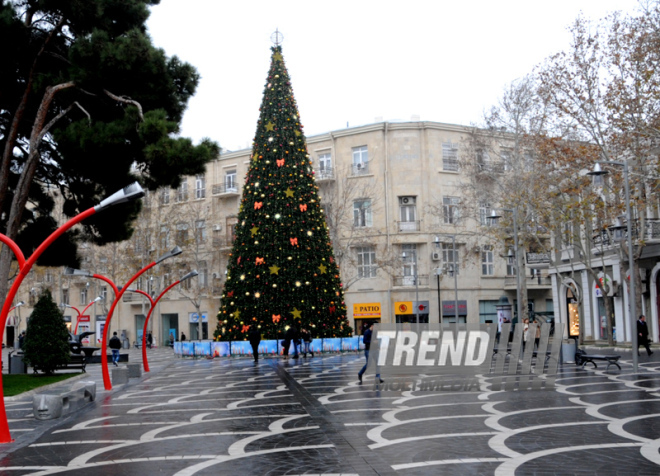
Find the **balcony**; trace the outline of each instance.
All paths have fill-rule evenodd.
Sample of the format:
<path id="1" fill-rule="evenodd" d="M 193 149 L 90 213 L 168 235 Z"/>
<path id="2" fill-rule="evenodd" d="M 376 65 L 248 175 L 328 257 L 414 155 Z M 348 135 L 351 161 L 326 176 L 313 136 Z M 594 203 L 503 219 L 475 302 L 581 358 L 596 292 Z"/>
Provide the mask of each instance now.
<path id="1" fill-rule="evenodd" d="M 359 176 L 368 175 L 369 173 L 369 163 L 367 162 L 363 162 L 361 163 L 354 164 L 353 163 L 351 173 L 352 171 L 352 176 Z"/>
<path id="2" fill-rule="evenodd" d="M 524 278 L 520 278 L 526 280 L 526 286 L 528 290 L 542 290 L 551 289 L 551 278 L 547 272 L 539 273 L 534 276 L 527 276 Z M 504 289 L 507 290 L 517 290 L 517 276 L 505 276 Z"/>
<path id="3" fill-rule="evenodd" d="M 398 287 L 416 287 L 415 276 L 393 276 L 393 286 Z M 429 275 L 417 275 L 417 287 L 427 287 L 429 284 Z"/>
<path id="4" fill-rule="evenodd" d="M 333 167 L 323 167 L 325 168 L 315 170 L 315 178 L 317 182 L 322 182 L 335 181 L 335 175 Z"/>
<path id="5" fill-rule="evenodd" d="M 144 301 L 144 303 L 149 304 L 148 299 L 144 296 L 138 293 L 132 292 L 125 292 L 122 297 L 122 302 L 126 303 L 130 303 L 133 305 L 141 305 Z"/>
<path id="6" fill-rule="evenodd" d="M 400 232 L 411 232 L 420 231 L 420 221 L 397 221 L 399 233 Z"/>
<path id="7" fill-rule="evenodd" d="M 240 192 L 238 185 L 234 183 L 224 183 L 220 184 L 216 184 L 212 185 L 212 196 L 232 197 L 239 196 Z"/>
<path id="8" fill-rule="evenodd" d="M 592 244 L 593 248 L 607 247 L 612 245 L 617 242 L 628 240 L 627 225 L 626 221 L 622 221 L 622 224 L 609 230 L 603 230 L 595 234 L 592 238 Z M 655 218 L 651 219 L 646 219 L 644 228 L 643 239 L 647 241 L 653 241 L 660 240 L 660 219 Z M 640 229 L 639 220 L 635 219 L 632 224 L 632 235 L 634 240 L 638 239 L 640 235 L 639 231 Z"/>

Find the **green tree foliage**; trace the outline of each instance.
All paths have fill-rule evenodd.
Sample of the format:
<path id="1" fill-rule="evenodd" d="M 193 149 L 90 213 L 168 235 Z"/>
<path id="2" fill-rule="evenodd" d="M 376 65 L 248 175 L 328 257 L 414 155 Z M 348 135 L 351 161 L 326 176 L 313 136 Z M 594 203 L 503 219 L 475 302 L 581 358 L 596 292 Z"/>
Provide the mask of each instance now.
<path id="1" fill-rule="evenodd" d="M 23 347 L 25 361 L 31 366 L 37 368 L 46 374 L 52 374 L 59 365 L 66 364 L 69 360 L 70 353 L 68 341 L 69 335 L 61 313 L 48 290 L 46 290 L 40 297 L 28 321 L 25 341 Z"/>
<path id="2" fill-rule="evenodd" d="M 145 25 L 151 6 L 159 4 L 159 0 L 3 0 L 0 6 L 0 39 L 3 45 L 3 59 L 0 63 L 0 209 L 0 226 L 4 233 L 22 244 L 27 254 L 58 226 L 52 218 L 54 204 L 48 195 L 58 188 L 64 199 L 63 212 L 70 217 L 96 204 L 103 198 L 137 179 L 152 191 L 161 186 L 178 187 L 182 176 L 203 173 L 206 162 L 217 155 L 219 146 L 207 139 L 195 146 L 189 139 L 177 136 L 184 111 L 198 84 L 199 76 L 194 67 L 174 57 L 170 58 L 152 44 Z M 132 232 L 130 224 L 139 210 L 139 203 L 118 207 L 85 221 L 84 237 L 99 244 L 126 239 Z M 39 263 L 49 265 L 76 264 L 75 246 L 64 245 L 45 253 Z M 0 276 L 8 276 L 8 258 L 4 257 L 0 267 Z M 72 232 L 65 237 L 71 242 L 78 237 Z"/>
<path id="3" fill-rule="evenodd" d="M 258 323 L 265 338 L 277 338 L 287 326 L 295 325 L 310 328 L 316 337 L 349 336 L 352 332 L 347 320 L 343 291 L 315 181 L 288 73 L 279 47 L 274 47 L 254 142 L 252 158 L 246 178 L 232 252 L 230 258 L 215 337 L 219 340 L 245 340 L 250 323 Z"/>

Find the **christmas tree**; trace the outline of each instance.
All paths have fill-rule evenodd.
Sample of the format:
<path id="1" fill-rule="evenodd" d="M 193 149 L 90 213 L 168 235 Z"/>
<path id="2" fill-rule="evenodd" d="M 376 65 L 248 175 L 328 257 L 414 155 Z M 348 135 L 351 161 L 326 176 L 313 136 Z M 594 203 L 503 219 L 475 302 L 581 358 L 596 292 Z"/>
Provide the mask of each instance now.
<path id="1" fill-rule="evenodd" d="M 271 65 L 266 83 L 249 166 L 243 191 L 234 243 L 230 257 L 215 334 L 216 340 L 245 340 L 251 324 L 259 325 L 262 336 L 267 339 L 277 338 L 290 326 L 310 329 L 314 337 L 349 337 L 352 332 L 347 319 L 342 286 L 319 197 L 317 187 L 288 73 L 282 55 L 281 46 L 272 47 Z"/>

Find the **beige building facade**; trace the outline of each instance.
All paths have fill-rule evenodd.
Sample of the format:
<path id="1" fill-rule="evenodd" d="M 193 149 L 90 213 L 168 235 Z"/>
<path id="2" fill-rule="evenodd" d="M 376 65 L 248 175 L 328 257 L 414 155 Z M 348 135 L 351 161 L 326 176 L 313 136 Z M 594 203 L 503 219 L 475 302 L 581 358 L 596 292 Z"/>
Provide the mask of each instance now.
<path id="1" fill-rule="evenodd" d="M 308 150 L 341 272 L 349 321 L 359 334 L 364 321 L 393 322 L 415 321 L 426 322 L 497 322 L 496 304 L 504 295 L 515 310 L 516 288 L 515 268 L 501 243 L 489 231 L 490 204 L 470 202 L 461 167 L 462 142 L 471 131 L 467 127 L 433 122 L 383 122 L 307 137 Z M 82 248 L 84 269 L 114 277 L 118 285 L 126 282 L 135 271 L 178 244 L 185 253 L 151 269 L 131 286 L 155 297 L 192 268 L 201 275 L 173 288 L 159 300 L 148 325 L 158 345 L 167 345 L 171 333 L 178 340 L 183 332 L 187 338 L 212 338 L 239 208 L 245 175 L 249 167 L 250 149 L 224 153 L 207 165 L 206 175 L 187 178 L 179 189 L 149 193 L 133 239 L 112 249 Z M 23 329 L 38 290 L 48 287 L 57 301 L 82 309 L 98 296 L 106 296 L 87 310 L 85 326 L 99 335 L 114 294 L 110 286 L 103 280 L 65 276 L 61 270 L 36 269 L 18 292 L 25 305 L 13 311 L 5 339 L 8 343 Z M 150 303 L 141 293 L 127 292 L 118 304 L 109 329 L 125 335 L 128 346 L 139 340 Z M 530 310 L 541 313 L 553 312 L 551 283 L 545 270 L 537 270 L 533 276 L 520 276 L 525 279 Z M 64 314 L 74 328 L 78 311 L 67 307 Z M 197 321 L 201 313 L 207 321 L 205 332 L 200 336 Z"/>

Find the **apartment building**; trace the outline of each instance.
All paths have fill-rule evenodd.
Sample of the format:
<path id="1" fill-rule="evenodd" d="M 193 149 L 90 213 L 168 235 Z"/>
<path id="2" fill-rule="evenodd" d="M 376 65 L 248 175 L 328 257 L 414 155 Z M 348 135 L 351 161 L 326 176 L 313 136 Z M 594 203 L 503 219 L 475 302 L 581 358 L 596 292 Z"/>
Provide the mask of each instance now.
<path id="1" fill-rule="evenodd" d="M 517 284 L 516 271 L 510 252 L 488 231 L 490 204 L 474 202 L 466 192 L 461 143 L 471 131 L 466 127 L 439 122 L 383 122 L 307 137 L 307 143 L 342 278 L 349 320 L 359 334 L 364 321 L 395 322 L 461 322 L 478 323 L 497 322 L 496 306 L 504 295 L 515 310 Z M 205 322 L 202 338 L 213 337 L 228 257 L 232 245 L 245 174 L 249 167 L 250 149 L 224 153 L 207 166 L 206 174 L 187 178 L 177 190 L 163 190 L 149 194 L 132 240 L 108 249 L 82 249 L 86 268 L 114 276 L 118 283 L 126 282 L 137 269 L 179 244 L 186 252 L 150 270 L 134 283 L 136 289 L 155 297 L 191 269 L 198 269 L 199 276 L 173 288 L 160 299 L 150 318 L 149 328 L 159 345 L 167 344 L 170 335 L 199 339 L 199 317 Z M 100 294 L 107 297 L 90 305 L 81 324 L 100 336 L 113 293 L 106 282 L 65 276 L 60 272 L 37 269 L 21 291 L 26 299 L 48 286 L 62 302 L 81 310 Z M 123 333 L 130 344 L 139 339 L 150 307 L 149 299 L 139 292 L 127 292 L 119 303 L 110 323 L 111 329 Z M 528 308 L 539 313 L 552 313 L 554 309 L 551 282 L 545 269 L 535 269 L 525 276 Z M 13 322 L 12 336 L 23 328 L 31 307 L 26 304 Z M 78 311 L 66 307 L 65 318 L 74 327 Z M 42 277 L 48 272 L 50 281 Z"/>

